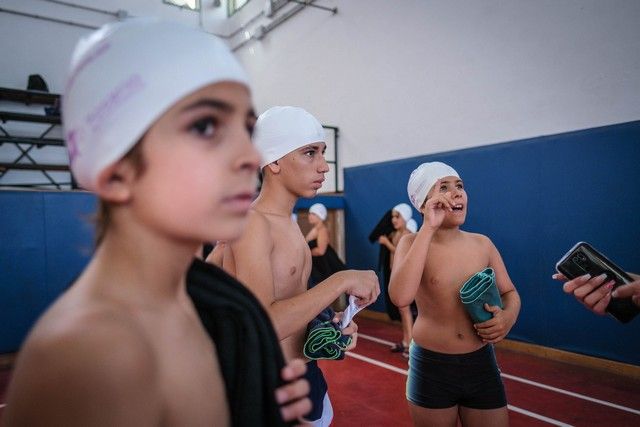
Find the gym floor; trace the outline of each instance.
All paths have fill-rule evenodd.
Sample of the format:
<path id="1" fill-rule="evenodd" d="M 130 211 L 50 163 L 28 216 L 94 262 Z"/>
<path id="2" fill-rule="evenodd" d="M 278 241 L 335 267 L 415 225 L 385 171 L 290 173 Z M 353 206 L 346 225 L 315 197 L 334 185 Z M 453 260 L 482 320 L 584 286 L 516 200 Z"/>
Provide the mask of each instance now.
<path id="1" fill-rule="evenodd" d="M 640 380 L 508 350 L 498 347 L 496 352 L 508 396 L 510 424 L 515 427 L 547 425 L 566 426 L 640 426 Z M 405 398 L 405 385 L 408 361 L 399 354 L 389 352 L 390 346 L 401 339 L 400 326 L 358 315 L 359 337 L 357 348 L 342 361 L 324 361 L 320 363 L 329 384 L 331 398 L 335 415 L 332 427 L 351 426 L 387 426 L 391 427 L 412 425 Z M 0 370 L 0 418 L 4 407 L 6 387 L 10 377 L 10 370 Z"/>
<path id="2" fill-rule="evenodd" d="M 497 359 L 502 372 L 509 404 L 510 425 L 515 427 L 547 425 L 568 426 L 640 426 L 640 380 L 500 348 L 496 348 Z M 408 366 L 407 360 L 397 353 L 391 353 L 389 349 L 393 343 L 400 342 L 402 334 L 398 325 L 358 316 L 359 336 L 357 348 L 342 361 L 324 361 L 320 363 L 329 384 L 329 391 L 335 414 L 333 426 L 412 426 L 405 396 L 405 385 Z"/>

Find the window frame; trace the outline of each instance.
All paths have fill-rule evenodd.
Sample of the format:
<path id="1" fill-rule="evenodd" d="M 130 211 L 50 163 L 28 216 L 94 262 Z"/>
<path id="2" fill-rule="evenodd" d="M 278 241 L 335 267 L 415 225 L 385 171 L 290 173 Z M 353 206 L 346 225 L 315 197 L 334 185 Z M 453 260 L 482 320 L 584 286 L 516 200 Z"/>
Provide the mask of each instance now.
<path id="1" fill-rule="evenodd" d="M 227 0 L 226 5 L 227 3 L 227 17 L 230 18 L 244 8 L 251 0 L 246 0 L 246 2 L 241 6 L 232 11 L 231 10 L 232 4 L 235 5 L 236 0 Z"/>
<path id="2" fill-rule="evenodd" d="M 174 3 L 175 0 L 162 0 L 163 4 L 165 4 L 171 6 L 177 7 L 182 10 L 186 10 L 195 12 L 199 12 L 202 6 L 202 0 L 194 0 L 196 1 L 196 5 L 194 9 L 185 4 L 181 5 Z"/>

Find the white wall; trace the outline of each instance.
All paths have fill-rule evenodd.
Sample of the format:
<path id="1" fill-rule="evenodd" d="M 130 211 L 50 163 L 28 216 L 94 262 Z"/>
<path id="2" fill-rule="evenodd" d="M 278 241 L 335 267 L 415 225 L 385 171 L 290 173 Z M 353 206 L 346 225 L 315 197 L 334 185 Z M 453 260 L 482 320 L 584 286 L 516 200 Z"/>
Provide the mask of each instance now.
<path id="1" fill-rule="evenodd" d="M 273 105 L 291 104 L 305 107 L 326 124 L 340 127 L 339 157 L 344 167 L 640 119 L 640 0 L 316 0 L 317 4 L 340 8 L 337 15 L 311 8 L 305 9 L 267 35 L 263 40 L 249 42 L 237 52 L 252 76 L 256 106 L 259 112 Z M 0 86 L 25 88 L 28 74 L 42 73 L 52 92 L 60 92 L 71 52 L 77 39 L 90 30 L 0 13 Z M 113 11 L 124 9 L 131 15 L 156 15 L 198 25 L 198 13 L 165 5 L 159 0 L 70 0 L 77 3 Z M 40 0 L 1 0 L 0 8 L 21 10 L 98 26 L 113 19 L 107 16 L 73 9 Z M 226 34 L 262 10 L 263 0 L 252 0 L 237 16 L 225 23 L 226 7 L 212 9 L 212 0 L 205 0 L 205 27 L 210 31 Z M 230 40 L 233 47 L 243 38 Z M 270 22 L 263 17 L 256 25 Z"/>
<path id="2" fill-rule="evenodd" d="M 324 123 L 339 126 L 341 131 L 340 160 L 344 167 L 554 133 L 640 119 L 640 1 L 634 0 L 342 0 L 319 0 L 317 4 L 339 7 L 338 15 L 309 8 L 272 31 L 263 40 L 249 43 L 238 52 L 253 78 L 257 108 L 261 111 L 273 105 L 288 104 L 304 106 Z"/>
<path id="3" fill-rule="evenodd" d="M 26 89 L 28 74 L 40 73 L 48 84 L 50 91 L 60 93 L 73 48 L 78 39 L 92 30 L 0 12 L 0 86 Z M 67 0 L 68 2 L 114 12 L 124 10 L 133 16 L 159 16 L 179 21 L 189 25 L 198 25 L 198 13 L 163 4 L 161 0 Z M 13 10 L 81 23 L 97 27 L 117 19 L 112 16 L 73 8 L 41 0 L 1 0 L 0 9 Z"/>

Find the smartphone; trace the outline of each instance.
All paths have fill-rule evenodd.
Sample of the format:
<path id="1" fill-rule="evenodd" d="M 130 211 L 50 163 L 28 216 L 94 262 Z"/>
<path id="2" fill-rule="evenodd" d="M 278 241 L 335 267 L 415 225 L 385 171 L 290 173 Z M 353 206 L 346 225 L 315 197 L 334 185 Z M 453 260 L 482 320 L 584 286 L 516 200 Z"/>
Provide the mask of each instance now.
<path id="1" fill-rule="evenodd" d="M 633 281 L 633 279 L 623 270 L 586 242 L 577 242 L 556 264 L 556 270 L 568 278 L 572 279 L 589 273 L 593 278 L 604 273 L 607 277 L 603 284 L 611 280 L 615 280 L 614 289 L 619 286 Z M 606 309 L 608 313 L 622 323 L 627 323 L 640 313 L 640 308 L 633 303 L 630 298 L 616 299 L 612 298 Z"/>

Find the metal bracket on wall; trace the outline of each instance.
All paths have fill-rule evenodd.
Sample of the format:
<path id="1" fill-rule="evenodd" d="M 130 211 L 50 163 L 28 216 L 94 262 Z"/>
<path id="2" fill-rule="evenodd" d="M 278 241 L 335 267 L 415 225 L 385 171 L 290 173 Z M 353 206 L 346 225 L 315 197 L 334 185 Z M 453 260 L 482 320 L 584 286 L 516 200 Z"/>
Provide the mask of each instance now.
<path id="1" fill-rule="evenodd" d="M 304 1 L 296 0 L 267 0 L 266 5 L 268 6 L 263 11 L 240 28 L 233 33 L 236 35 L 242 31 L 247 29 L 249 23 L 254 22 L 259 16 L 273 17 L 273 20 L 267 24 L 258 26 L 251 34 L 246 30 L 247 38 L 232 48 L 231 51 L 236 51 L 252 40 L 261 40 L 271 31 L 307 7 L 312 7 L 332 12 L 335 15 L 338 11 L 337 7 L 331 8 L 314 4 L 315 0 Z M 295 6 L 281 14 L 276 16 L 276 12 L 281 9 L 289 3 L 294 3 Z"/>
<path id="2" fill-rule="evenodd" d="M 3 8 L 0 8 L 0 12 L 40 20 L 87 29 L 98 29 L 99 26 L 92 25 L 79 22 L 56 18 L 33 13 Z M 86 6 L 64 1 L 54 0 L 40 0 L 64 6 L 74 8 L 115 17 L 118 20 L 123 20 L 129 16 L 128 12 L 125 10 L 110 11 L 93 7 Z"/>

